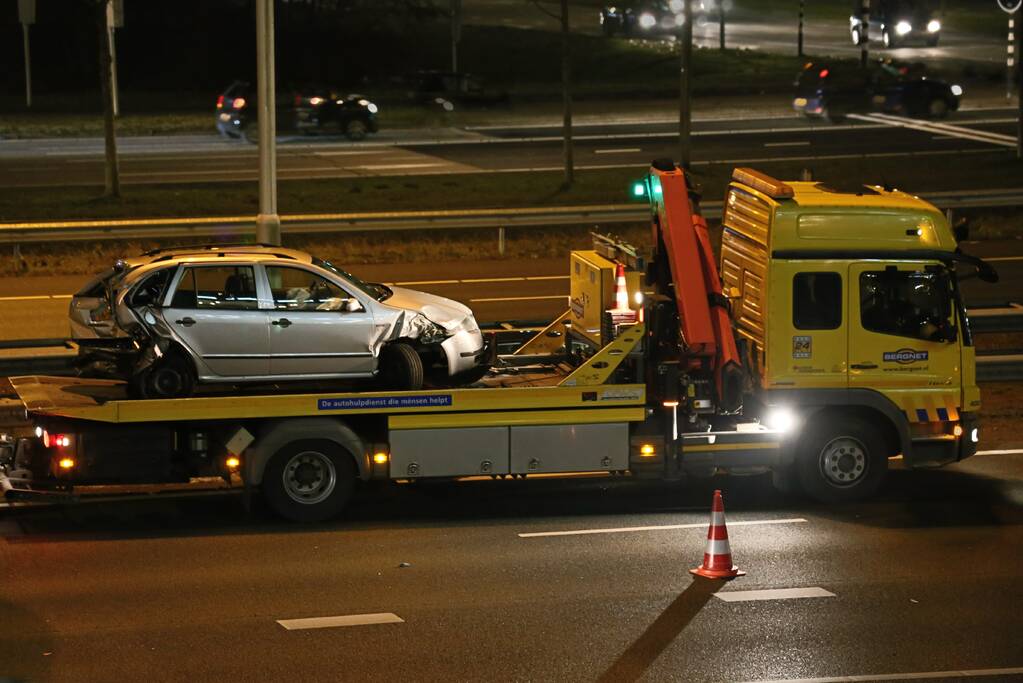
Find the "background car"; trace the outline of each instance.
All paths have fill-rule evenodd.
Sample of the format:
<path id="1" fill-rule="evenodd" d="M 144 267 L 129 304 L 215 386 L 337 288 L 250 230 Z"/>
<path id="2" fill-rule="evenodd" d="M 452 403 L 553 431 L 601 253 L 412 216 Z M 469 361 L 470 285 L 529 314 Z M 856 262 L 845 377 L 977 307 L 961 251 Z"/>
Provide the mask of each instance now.
<path id="1" fill-rule="evenodd" d="M 408 98 L 417 104 L 427 106 L 437 106 L 449 112 L 457 107 L 484 107 L 507 103 L 509 96 L 507 91 L 489 87 L 484 79 L 469 73 L 431 70 L 422 70 L 407 76 L 406 81 L 410 88 L 407 94 Z"/>
<path id="2" fill-rule="evenodd" d="M 603 33 L 607 36 L 619 35 L 633 37 L 676 35 L 684 22 L 684 0 L 645 0 L 634 2 L 627 1 L 620 4 L 605 6 L 600 12 L 600 21 Z M 693 13 L 694 19 L 707 13 L 713 9 L 714 3 L 703 0 L 694 0 Z"/>
<path id="3" fill-rule="evenodd" d="M 290 93 L 277 93 L 277 126 L 279 131 L 323 132 L 334 131 L 345 135 L 352 140 L 363 140 L 368 134 L 378 132 L 378 106 L 363 96 L 355 94 L 343 95 L 335 88 L 320 86 L 305 86 Z M 238 138 L 254 141 L 258 139 L 255 91 L 249 82 L 235 81 L 218 97 L 216 105 L 216 126 L 219 133 L 225 137 Z"/>
<path id="4" fill-rule="evenodd" d="M 872 0 L 867 22 L 864 23 L 861 13 L 862 1 L 855 0 L 850 17 L 850 32 L 853 43 L 858 46 L 871 37 L 880 37 L 885 47 L 892 48 L 912 42 L 924 43 L 929 46 L 936 46 L 940 38 L 942 26 L 926 0 Z"/>
<path id="5" fill-rule="evenodd" d="M 850 64 L 807 63 L 797 79 L 793 109 L 809 117 L 826 117 L 837 121 L 850 113 L 880 111 L 920 118 L 943 118 L 950 112 L 958 109 L 963 91 L 960 86 L 927 76 L 922 68 L 884 61 L 873 64 L 866 69 Z"/>
<path id="6" fill-rule="evenodd" d="M 305 252 L 267 245 L 208 245 L 154 251 L 119 263 L 90 281 L 72 299 L 69 312 L 73 339 L 80 345 L 79 366 L 84 373 L 127 380 L 134 396 L 167 398 L 191 395 L 196 383 L 236 383 L 377 378 L 389 389 L 419 389 L 427 375 L 442 383 L 463 383 L 477 380 L 487 369 L 482 335 L 470 309 L 453 300 L 413 290 L 369 283 Z"/>

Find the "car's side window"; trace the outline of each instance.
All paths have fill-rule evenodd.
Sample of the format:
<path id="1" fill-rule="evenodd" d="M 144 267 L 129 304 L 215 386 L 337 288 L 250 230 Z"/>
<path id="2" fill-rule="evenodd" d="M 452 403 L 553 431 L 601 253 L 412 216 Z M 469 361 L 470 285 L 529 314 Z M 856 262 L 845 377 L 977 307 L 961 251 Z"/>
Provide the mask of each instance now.
<path id="1" fill-rule="evenodd" d="M 285 311 L 349 311 L 359 304 L 350 294 L 332 282 L 314 273 L 303 269 L 290 267 L 266 266 L 266 271 L 274 302 L 275 309 Z"/>
<path id="2" fill-rule="evenodd" d="M 172 301 L 172 307 L 179 308 L 229 310 L 258 310 L 258 304 L 254 275 L 254 269 L 250 266 L 214 266 L 210 267 L 188 267 L 180 280 Z"/>

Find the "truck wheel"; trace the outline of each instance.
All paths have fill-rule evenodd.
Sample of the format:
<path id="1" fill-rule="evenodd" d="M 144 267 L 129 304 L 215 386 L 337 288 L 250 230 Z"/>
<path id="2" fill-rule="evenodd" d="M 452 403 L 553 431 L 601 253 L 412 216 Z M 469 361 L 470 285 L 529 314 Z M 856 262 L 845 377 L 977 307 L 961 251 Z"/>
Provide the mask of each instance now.
<path id="1" fill-rule="evenodd" d="M 292 442 L 283 447 L 270 459 L 263 476 L 262 488 L 269 505 L 281 516 L 294 522 L 319 522 L 335 517 L 341 512 L 354 491 L 356 471 L 354 458 L 348 450 L 331 441 L 321 440 L 302 440 Z"/>
<path id="2" fill-rule="evenodd" d="M 385 389 L 394 390 L 417 390 L 422 388 L 424 380 L 424 371 L 422 361 L 417 352 L 410 345 L 403 343 L 394 343 L 384 347 L 380 355 L 380 379 Z"/>
<path id="3" fill-rule="evenodd" d="M 129 395 L 134 398 L 155 399 L 184 398 L 192 395 L 195 382 L 195 374 L 190 362 L 179 354 L 168 354 L 141 373 L 132 378 L 129 388 Z"/>
<path id="4" fill-rule="evenodd" d="M 353 141 L 359 141 L 365 139 L 368 133 L 368 127 L 366 123 L 359 119 L 353 119 L 346 124 L 344 131 L 346 136 Z"/>
<path id="5" fill-rule="evenodd" d="M 887 452 L 884 441 L 872 426 L 860 418 L 831 419 L 816 427 L 811 427 L 799 444 L 796 467 L 800 483 L 807 494 L 821 502 L 830 503 L 849 502 L 865 498 L 877 491 L 884 479 L 887 471 Z"/>

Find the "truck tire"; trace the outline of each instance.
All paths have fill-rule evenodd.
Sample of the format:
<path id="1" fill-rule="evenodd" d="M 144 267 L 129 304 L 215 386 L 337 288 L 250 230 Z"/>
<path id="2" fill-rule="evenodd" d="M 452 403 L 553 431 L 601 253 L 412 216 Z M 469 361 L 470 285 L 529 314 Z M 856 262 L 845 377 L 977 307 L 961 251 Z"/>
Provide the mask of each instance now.
<path id="1" fill-rule="evenodd" d="M 798 445 L 796 469 L 802 489 L 812 498 L 825 503 L 845 503 L 863 499 L 876 492 L 886 476 L 888 451 L 884 440 L 875 428 L 861 418 L 855 417 L 838 418 L 834 417 L 809 428 Z"/>
<path id="2" fill-rule="evenodd" d="M 424 371 L 422 360 L 418 354 L 410 345 L 401 342 L 389 344 L 380 353 L 380 379 L 384 389 L 397 391 L 422 389 L 424 379 Z"/>
<path id="3" fill-rule="evenodd" d="M 319 522 L 333 518 L 340 514 L 353 493 L 356 479 L 356 468 L 353 455 L 345 448 L 331 441 L 314 439 L 290 442 L 277 451 L 268 463 L 263 477 L 262 488 L 265 498 L 275 512 L 286 519 L 297 522 Z"/>
<path id="4" fill-rule="evenodd" d="M 189 361 L 177 352 L 165 356 L 144 371 L 133 377 L 129 385 L 129 395 L 134 398 L 153 399 L 185 398 L 193 394 L 195 381 L 195 372 Z"/>

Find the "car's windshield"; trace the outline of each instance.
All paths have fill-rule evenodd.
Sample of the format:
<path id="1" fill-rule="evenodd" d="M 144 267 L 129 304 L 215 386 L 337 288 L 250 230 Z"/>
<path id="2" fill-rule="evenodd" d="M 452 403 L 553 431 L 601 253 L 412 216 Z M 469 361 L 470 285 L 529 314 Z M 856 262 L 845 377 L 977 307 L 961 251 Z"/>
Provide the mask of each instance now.
<path id="1" fill-rule="evenodd" d="M 326 269 L 340 276 L 362 291 L 378 301 L 382 301 L 390 297 L 393 292 L 386 286 L 379 284 L 365 282 L 356 276 L 344 270 L 337 267 L 325 260 L 313 257 L 312 261 L 313 265 Z"/>

